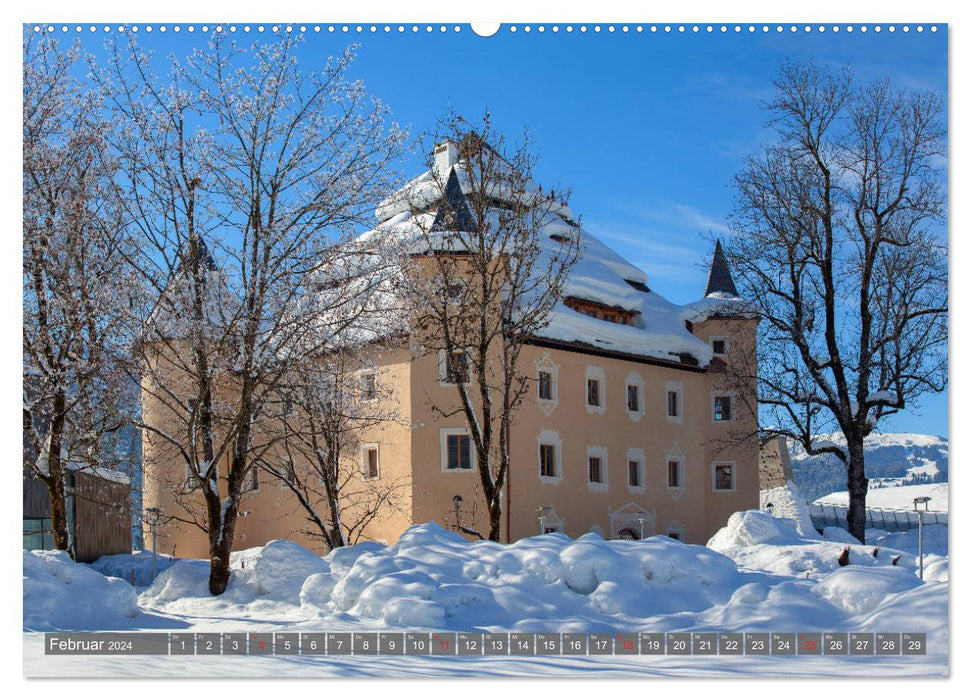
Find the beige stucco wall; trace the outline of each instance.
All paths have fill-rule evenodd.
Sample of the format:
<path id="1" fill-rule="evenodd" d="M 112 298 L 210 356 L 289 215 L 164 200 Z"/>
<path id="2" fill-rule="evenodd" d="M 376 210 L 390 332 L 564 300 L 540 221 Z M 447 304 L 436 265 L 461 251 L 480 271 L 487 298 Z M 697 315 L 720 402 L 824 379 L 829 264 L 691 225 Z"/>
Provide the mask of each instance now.
<path id="1" fill-rule="evenodd" d="M 704 544 L 734 511 L 758 507 L 758 444 L 756 420 L 739 399 L 734 401 L 734 420 L 729 423 L 712 420 L 713 393 L 739 393 L 736 378 L 716 369 L 704 371 L 592 355 L 583 351 L 529 346 L 523 352 L 522 366 L 536 378 L 540 362 L 555 369 L 557 390 L 556 405 L 541 406 L 533 387 L 518 415 L 511 436 L 511 467 L 505 498 L 508 516 L 503 518 L 503 537 L 514 540 L 541 532 L 536 510 L 544 506 L 556 512 L 545 524 L 562 521 L 564 533 L 576 538 L 592 529 L 612 538 L 625 526 L 640 532 L 638 517 L 645 517 L 645 534 L 668 534 L 669 528 L 682 529 L 685 541 Z M 454 495 L 462 496 L 461 524 L 483 533 L 487 528 L 484 499 L 480 496 L 479 474 L 441 471 L 441 428 L 463 428 L 464 415 L 444 417 L 433 408 L 455 406 L 456 388 L 439 384 L 438 358 L 427 357 L 414 361 L 412 383 L 416 426 L 413 436 L 415 487 L 414 517 L 417 523 L 432 519 L 447 525 L 455 525 Z M 694 333 L 707 341 L 712 336 L 730 338 L 730 353 L 754 353 L 755 320 L 712 320 L 695 326 Z M 538 451 L 541 431 L 551 431 L 559 439 L 560 479 L 540 478 Z M 606 452 L 606 486 L 589 486 L 587 479 L 587 448 L 600 448 Z M 587 410 L 585 393 L 588 369 L 604 375 L 604 412 Z M 735 487 L 730 493 L 713 490 L 713 467 L 715 461 L 735 464 Z M 628 450 L 643 451 L 644 470 L 641 487 L 628 487 Z M 684 489 L 667 489 L 667 455 L 683 458 Z M 643 383 L 643 414 L 631 414 L 626 407 L 628 379 Z M 668 385 L 678 386 L 682 393 L 682 419 L 668 420 L 666 406 Z"/>
<path id="2" fill-rule="evenodd" d="M 611 538 L 626 526 L 639 533 L 638 517 L 644 518 L 644 535 L 667 534 L 671 528 L 681 528 L 685 541 L 703 544 L 735 511 L 759 507 L 759 449 L 755 418 L 738 399 L 733 402 L 734 421 L 717 424 L 712 417 L 713 392 L 737 390 L 730 375 L 716 366 L 706 370 L 598 356 L 586 352 L 532 345 L 523 350 L 522 365 L 535 379 L 540 361 L 556 369 L 556 405 L 541 406 L 532 387 L 512 429 L 510 482 L 504 495 L 503 540 L 539 534 L 538 507 L 553 509 L 546 525 L 562 524 L 563 531 L 574 538 L 594 529 Z M 371 358 L 380 368 L 380 380 L 393 388 L 400 420 L 362 434 L 361 442 L 379 445 L 381 478 L 404 480 L 408 485 L 397 509 L 374 521 L 363 533 L 363 539 L 393 542 L 412 522 L 436 521 L 449 528 L 457 525 L 453 497 L 461 495 L 460 524 L 484 533 L 488 527 L 478 472 L 444 472 L 441 466 L 441 429 L 465 427 L 464 415 L 443 416 L 438 409 L 457 406 L 456 388 L 440 383 L 438 355 L 413 358 L 407 346 Z M 271 539 L 288 538 L 320 551 L 319 541 L 301 534 L 305 518 L 298 502 L 275 480 L 263 475 L 259 490 L 244 494 L 235 547 L 239 549 L 264 544 Z M 157 505 L 170 514 L 179 508 L 166 491 L 165 474 L 183 469 L 145 434 L 145 507 Z M 695 325 L 693 332 L 707 342 L 712 337 L 729 337 L 731 353 L 755 357 L 755 320 L 718 319 Z M 170 525 L 163 530 L 159 549 L 185 557 L 207 557 L 205 535 L 195 527 Z M 551 431 L 560 438 L 560 479 L 540 479 L 538 452 L 540 432 Z M 588 411 L 585 399 L 587 369 L 604 372 L 604 412 Z M 587 482 L 587 450 L 592 447 L 606 451 L 606 488 L 591 488 Z M 735 463 L 735 489 L 730 492 L 714 492 L 712 475 L 714 461 Z M 630 488 L 626 477 L 629 449 L 644 451 L 643 487 Z M 643 381 L 642 414 L 633 416 L 626 410 L 627 379 Z M 683 458 L 684 489 L 667 488 L 667 463 L 669 454 Z M 682 420 L 668 420 L 665 394 L 672 383 L 682 391 Z M 143 403 L 146 414 L 159 410 L 149 398 Z"/>
<path id="3" fill-rule="evenodd" d="M 378 444 L 380 479 L 402 485 L 395 493 L 395 507 L 384 509 L 360 534 L 360 539 L 393 542 L 412 522 L 411 456 L 410 381 L 410 352 L 406 349 L 373 351 L 362 356 L 362 365 L 375 368 L 383 391 L 394 397 L 397 404 L 395 419 L 367 431 L 360 436 L 360 444 Z M 206 533 L 192 523 L 182 522 L 205 510 L 201 494 L 178 489 L 185 475 L 184 460 L 152 432 L 143 431 L 143 508 L 159 507 L 167 521 L 158 530 L 160 551 L 183 558 L 208 558 L 208 542 Z M 313 550 L 323 552 L 325 548 L 297 498 L 276 478 L 262 471 L 259 476 L 259 488 L 242 493 L 234 544 L 236 550 L 267 544 L 270 540 L 284 538 L 293 540 Z M 174 425 L 166 409 L 150 392 L 143 392 L 143 413 L 148 421 L 161 425 Z M 360 468 L 361 453 L 356 449 L 348 460 L 347 469 Z M 220 464 L 220 475 L 228 473 L 228 455 Z M 226 481 L 224 475 L 220 480 L 221 492 L 226 494 Z M 148 525 L 144 529 L 146 543 L 151 543 Z M 352 521 L 358 515 L 350 510 L 346 516 Z M 320 503 L 319 508 L 326 513 L 326 504 Z"/>

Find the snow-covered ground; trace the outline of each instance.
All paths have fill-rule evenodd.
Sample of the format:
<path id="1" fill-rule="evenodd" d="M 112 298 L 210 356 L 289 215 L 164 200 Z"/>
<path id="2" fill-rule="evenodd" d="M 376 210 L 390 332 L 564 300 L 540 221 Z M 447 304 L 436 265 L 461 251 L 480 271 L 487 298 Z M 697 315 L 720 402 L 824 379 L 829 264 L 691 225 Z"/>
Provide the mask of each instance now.
<path id="1" fill-rule="evenodd" d="M 851 545 L 850 566 L 840 567 L 836 560 L 845 545 L 836 532 L 828 538 L 801 535 L 793 521 L 757 511 L 736 514 L 705 548 L 656 536 L 640 542 L 608 541 L 591 534 L 574 541 L 560 534 L 537 536 L 509 545 L 468 541 L 431 523 L 412 527 L 395 545 L 364 544 L 342 549 L 322 558 L 284 540 L 235 554 L 230 589 L 217 599 L 207 595 L 207 562 L 177 561 L 137 594 L 127 583 L 49 553 L 24 553 L 24 671 L 27 676 L 321 675 L 693 675 L 780 674 L 856 675 L 875 672 L 885 675 L 947 674 L 948 571 L 946 557 L 929 558 L 924 583 L 916 577 L 914 553 L 885 545 L 873 556 L 873 546 Z M 182 657 L 44 657 L 43 630 L 91 629 L 197 631 L 399 631 L 415 629 L 461 631 L 704 631 L 793 632 L 822 631 L 927 632 L 929 654 L 922 657 L 528 657 L 275 657 L 246 659 Z M 50 599 L 71 600 L 73 605 L 50 605 Z"/>
<path id="2" fill-rule="evenodd" d="M 928 508 L 934 511 L 948 512 L 949 496 L 949 483 L 938 483 L 928 484 L 897 486 L 886 486 L 879 488 L 870 488 L 867 493 L 866 503 L 868 508 L 879 508 L 911 510 L 914 506 L 914 498 L 925 496 L 930 497 Z M 839 491 L 817 498 L 815 503 L 848 506 L 848 491 Z"/>

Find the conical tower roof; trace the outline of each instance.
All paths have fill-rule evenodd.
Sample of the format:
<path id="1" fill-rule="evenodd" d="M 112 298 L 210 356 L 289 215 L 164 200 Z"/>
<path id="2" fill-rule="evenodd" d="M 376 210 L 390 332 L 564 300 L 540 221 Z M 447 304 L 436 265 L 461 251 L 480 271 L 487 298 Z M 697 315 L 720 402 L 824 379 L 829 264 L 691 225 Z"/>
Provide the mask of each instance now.
<path id="1" fill-rule="evenodd" d="M 474 230 L 475 223 L 457 176 L 454 166 L 450 172 L 446 185 L 443 200 L 438 210 L 431 228 L 432 231 L 455 231 L 470 232 Z"/>
<path id="2" fill-rule="evenodd" d="M 720 240 L 717 240 L 708 278 L 707 285 L 705 292 L 706 297 L 716 293 L 726 294 L 737 297 L 739 296 L 738 292 L 733 280 Z"/>

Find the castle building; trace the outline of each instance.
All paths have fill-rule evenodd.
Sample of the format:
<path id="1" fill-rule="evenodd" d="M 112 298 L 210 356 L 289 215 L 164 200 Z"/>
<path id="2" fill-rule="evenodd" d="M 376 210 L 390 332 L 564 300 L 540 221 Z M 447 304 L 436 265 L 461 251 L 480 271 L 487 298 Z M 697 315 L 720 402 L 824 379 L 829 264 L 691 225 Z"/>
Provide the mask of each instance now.
<path id="1" fill-rule="evenodd" d="M 581 255 L 546 328 L 529 340 L 520 362 L 530 373 L 530 394 L 518 411 L 510 435 L 510 471 L 504 488 L 501 538 L 504 542 L 555 531 L 575 538 L 591 531 L 610 539 L 640 539 L 658 534 L 702 545 L 737 511 L 759 507 L 759 437 L 756 417 L 740 396 L 733 362 L 755 367 L 757 318 L 739 296 L 720 244 L 716 244 L 704 296 L 691 304 L 674 304 L 651 290 L 647 274 L 576 224 L 565 205 L 542 234 L 554 240 L 567 228 L 579 234 Z M 464 415 L 445 417 L 431 407 L 455 400 L 454 366 L 432 352 L 416 356 L 407 338 L 370 356 L 371 372 L 392 389 L 399 419 L 367 429 L 355 454 L 362 480 L 391 480 L 406 485 L 394 508 L 375 517 L 362 529 L 362 539 L 392 543 L 412 524 L 435 520 L 445 527 L 487 531 L 488 515 L 479 504 L 481 487 Z M 302 534 L 306 519 L 295 497 L 273 479 L 258 473 L 245 497 L 234 546 L 240 550 L 285 537 L 320 550 L 320 543 Z M 436 205 L 429 171 L 378 208 L 374 236 L 399 228 L 415 216 L 435 217 Z M 179 507 L 167 492 L 162 475 L 184 469 L 161 458 L 146 435 L 144 504 L 168 512 Z M 464 184 L 457 148 L 436 148 L 434 170 L 448 185 L 438 198 L 449 197 L 452 210 L 461 211 Z M 160 549 L 184 557 L 207 557 L 206 535 L 199 530 L 171 525 L 160 533 Z M 415 214 L 414 197 L 422 197 L 426 214 Z"/>

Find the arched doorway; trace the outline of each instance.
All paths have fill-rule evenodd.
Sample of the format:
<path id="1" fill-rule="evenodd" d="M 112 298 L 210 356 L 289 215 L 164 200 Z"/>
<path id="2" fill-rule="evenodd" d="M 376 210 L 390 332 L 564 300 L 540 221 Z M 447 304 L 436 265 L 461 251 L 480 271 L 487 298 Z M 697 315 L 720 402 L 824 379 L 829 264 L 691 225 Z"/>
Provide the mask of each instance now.
<path id="1" fill-rule="evenodd" d="M 625 527 L 618 532 L 616 539 L 623 540 L 639 540 L 640 538 L 636 531 L 629 527 Z"/>

